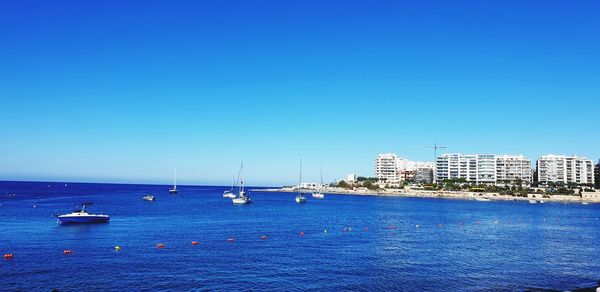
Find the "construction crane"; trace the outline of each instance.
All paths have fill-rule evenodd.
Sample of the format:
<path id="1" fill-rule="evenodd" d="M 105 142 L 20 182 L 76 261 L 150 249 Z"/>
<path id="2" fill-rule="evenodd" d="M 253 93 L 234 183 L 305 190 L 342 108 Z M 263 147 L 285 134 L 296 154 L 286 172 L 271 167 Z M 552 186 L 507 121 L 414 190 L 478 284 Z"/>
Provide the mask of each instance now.
<path id="1" fill-rule="evenodd" d="M 433 146 L 429 146 L 428 148 L 432 148 L 433 150 L 434 160 L 433 158 L 434 164 L 437 160 L 437 150 L 440 149 L 446 149 L 449 147 L 437 145 L 437 143 L 434 143 Z"/>

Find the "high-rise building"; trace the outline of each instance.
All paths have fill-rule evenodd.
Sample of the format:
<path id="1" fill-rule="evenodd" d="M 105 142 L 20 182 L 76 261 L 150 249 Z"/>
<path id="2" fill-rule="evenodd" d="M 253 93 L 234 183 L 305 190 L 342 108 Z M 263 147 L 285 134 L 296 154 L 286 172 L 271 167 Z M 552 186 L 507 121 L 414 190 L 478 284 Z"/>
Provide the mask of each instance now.
<path id="1" fill-rule="evenodd" d="M 434 175 L 434 168 L 420 167 L 415 170 L 415 172 L 414 181 L 418 183 L 429 184 L 433 183 Z"/>
<path id="2" fill-rule="evenodd" d="M 506 183 L 511 184 L 520 183 L 528 185 L 532 183 L 532 177 L 531 160 L 521 155 L 516 156 L 512 155 L 500 155 L 496 157 L 496 178 L 498 183 Z"/>
<path id="3" fill-rule="evenodd" d="M 455 153 L 453 154 L 444 154 L 438 157 L 436 163 L 436 181 L 440 182 L 446 179 L 464 179 L 473 182 L 477 182 L 478 172 L 478 155 L 466 155 Z"/>
<path id="4" fill-rule="evenodd" d="M 584 185 L 585 184 L 594 184 L 594 166 L 592 161 L 584 157 L 572 156 L 556 155 L 550 154 L 538 158 L 537 163 L 537 177 L 540 184 L 556 183 Z"/>
<path id="5" fill-rule="evenodd" d="M 381 181 L 391 183 L 395 183 L 399 181 L 398 161 L 398 157 L 393 153 L 385 153 L 383 154 L 379 154 L 376 159 L 375 164 L 375 174 L 377 178 Z"/>
<path id="6" fill-rule="evenodd" d="M 407 180 L 415 178 L 418 169 L 434 169 L 434 164 L 430 162 L 415 162 L 398 156 L 394 153 L 386 153 L 378 155 L 375 161 L 375 176 L 382 182 L 394 184 Z"/>
<path id="7" fill-rule="evenodd" d="M 596 189 L 600 189 L 600 160 L 599 158 L 597 165 L 596 163 L 594 171 L 595 175 L 594 174 L 595 185 Z"/>
<path id="8" fill-rule="evenodd" d="M 454 154 L 444 154 L 438 157 L 436 163 L 436 181 L 442 181 L 446 179 L 462 179 L 479 184 L 494 184 L 499 182 L 506 183 L 515 183 L 519 182 L 528 184 L 531 183 L 531 164 L 530 160 L 522 156 L 483 154 L 462 154 L 456 153 Z"/>

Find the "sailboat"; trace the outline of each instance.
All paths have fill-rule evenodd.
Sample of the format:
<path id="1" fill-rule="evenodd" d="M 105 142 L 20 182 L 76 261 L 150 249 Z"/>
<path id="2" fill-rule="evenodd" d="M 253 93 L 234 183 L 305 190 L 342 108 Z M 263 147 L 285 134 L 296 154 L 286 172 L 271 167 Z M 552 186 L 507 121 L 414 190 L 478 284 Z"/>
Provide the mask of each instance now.
<path id="1" fill-rule="evenodd" d="M 235 175 L 233 175 L 232 182 L 231 190 L 228 190 L 224 191 L 223 196 L 225 198 L 230 198 L 232 199 L 236 197 L 234 193 L 235 183 L 236 185 Z"/>
<path id="2" fill-rule="evenodd" d="M 321 166 L 320 173 L 320 177 L 321 181 L 320 182 L 320 186 L 318 190 L 312 194 L 312 197 L 315 198 L 320 199 L 324 199 L 324 195 L 321 191 L 323 187 L 322 169 L 322 167 Z"/>
<path id="3" fill-rule="evenodd" d="M 169 193 L 173 193 L 171 194 L 177 193 L 177 183 L 176 185 L 177 179 L 177 169 L 175 165 L 175 167 L 174 184 L 172 189 L 169 189 Z"/>
<path id="4" fill-rule="evenodd" d="M 295 198 L 295 202 L 298 203 L 306 203 L 306 198 L 303 193 L 302 190 L 301 184 L 302 178 L 302 159 L 300 162 L 300 175 L 298 187 L 298 193 L 296 197 Z"/>
<path id="5" fill-rule="evenodd" d="M 238 195 L 233 198 L 232 199 L 233 204 L 247 204 L 251 203 L 250 197 L 245 194 L 244 189 L 244 185 L 242 172 L 243 168 L 243 162 L 240 167 L 239 173 L 238 176 L 240 180 L 240 184 L 239 191 Z"/>

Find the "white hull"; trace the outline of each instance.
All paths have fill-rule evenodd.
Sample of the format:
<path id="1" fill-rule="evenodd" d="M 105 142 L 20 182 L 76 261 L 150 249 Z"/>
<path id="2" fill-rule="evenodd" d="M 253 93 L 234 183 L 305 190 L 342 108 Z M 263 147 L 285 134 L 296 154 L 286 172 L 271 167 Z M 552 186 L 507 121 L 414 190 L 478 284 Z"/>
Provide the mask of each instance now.
<path id="1" fill-rule="evenodd" d="M 250 203 L 250 199 L 246 197 L 241 197 L 237 198 L 233 198 L 232 200 L 233 204 L 246 204 Z"/>
<path id="2" fill-rule="evenodd" d="M 298 203 L 306 203 L 306 198 L 303 196 L 298 196 L 295 198 L 295 202 Z"/>
<path id="3" fill-rule="evenodd" d="M 320 193 L 313 193 L 312 196 L 313 198 L 320 199 L 324 199 L 325 195 L 324 197 L 324 194 Z"/>

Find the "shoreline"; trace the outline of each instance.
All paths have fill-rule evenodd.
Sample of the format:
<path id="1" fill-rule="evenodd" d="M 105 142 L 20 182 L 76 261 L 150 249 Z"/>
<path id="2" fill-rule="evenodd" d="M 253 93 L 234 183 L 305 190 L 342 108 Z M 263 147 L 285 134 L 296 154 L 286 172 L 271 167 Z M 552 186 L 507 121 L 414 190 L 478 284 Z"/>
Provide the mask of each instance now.
<path id="1" fill-rule="evenodd" d="M 477 198 L 488 199 L 491 201 L 524 201 L 528 202 L 534 200 L 537 202 L 553 202 L 576 203 L 600 203 L 600 198 L 584 198 L 580 196 L 572 195 L 551 195 L 548 197 L 543 197 L 543 194 L 530 194 L 526 197 L 506 195 L 501 195 L 497 193 L 458 191 L 437 191 L 415 190 L 393 190 L 375 191 L 334 189 L 331 188 L 321 191 L 326 194 L 337 195 L 368 196 L 392 197 L 427 198 L 455 199 L 462 200 L 476 200 Z M 278 192 L 293 193 L 298 191 L 288 188 L 268 188 L 264 189 L 253 189 L 250 191 L 265 192 Z M 304 190 L 311 193 L 314 190 Z"/>

